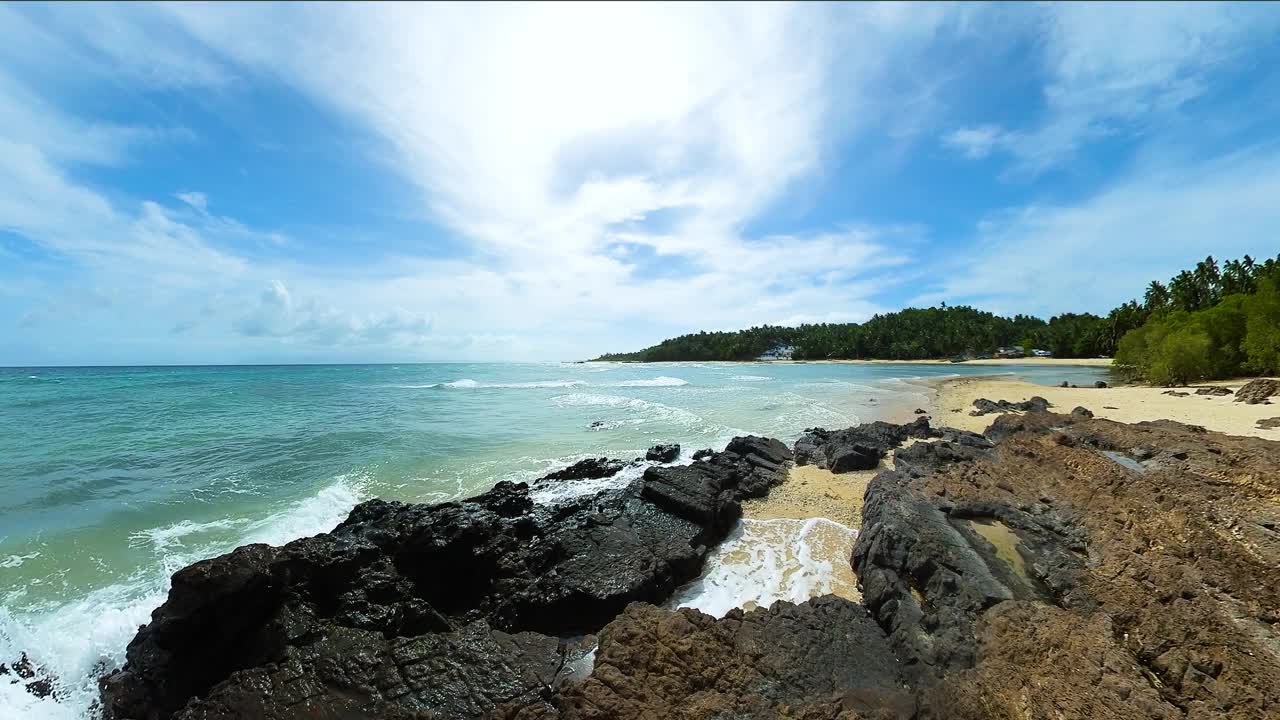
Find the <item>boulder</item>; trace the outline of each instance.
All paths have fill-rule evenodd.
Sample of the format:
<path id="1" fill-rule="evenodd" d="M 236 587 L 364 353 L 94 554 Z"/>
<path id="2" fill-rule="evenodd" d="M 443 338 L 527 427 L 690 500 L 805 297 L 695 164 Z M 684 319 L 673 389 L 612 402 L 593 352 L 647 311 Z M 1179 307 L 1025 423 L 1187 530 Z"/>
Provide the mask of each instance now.
<path id="1" fill-rule="evenodd" d="M 540 717 L 567 720 L 594 718 L 728 718 L 835 717 L 845 706 L 847 693 L 878 714 L 897 705 L 915 708 L 910 696 L 901 691 L 902 679 L 883 632 L 860 605 L 831 595 L 797 605 L 782 601 L 746 612 L 733 609 L 721 620 L 692 609 L 669 610 L 641 604 L 632 605 L 602 631 L 592 674 L 580 683 L 567 685 L 549 699 Z M 498 717 L 519 718 L 519 707 L 508 707 Z M 895 716 L 909 719 L 911 711 Z M 873 716 L 893 719 L 892 713 Z"/>
<path id="2" fill-rule="evenodd" d="M 692 458 L 695 461 L 703 460 L 703 459 L 711 457 L 714 453 L 710 448 L 696 451 L 693 453 Z"/>
<path id="3" fill-rule="evenodd" d="M 928 414 L 926 410 L 922 408 L 917 408 L 912 412 L 917 415 L 921 415 Z"/>
<path id="4" fill-rule="evenodd" d="M 1178 397 L 1187 397 L 1190 395 L 1189 393 L 1175 390 L 1166 390 L 1160 394 L 1167 395 Z"/>
<path id="5" fill-rule="evenodd" d="M 1073 417 L 1086 419 L 1094 417 L 1094 414 L 1086 408 L 1082 406 L 1077 406 L 1070 412 Z"/>
<path id="6" fill-rule="evenodd" d="M 1228 396 L 1233 394 L 1233 391 L 1229 388 L 1221 386 L 1210 386 L 1195 389 L 1195 395 L 1220 396 Z"/>
<path id="7" fill-rule="evenodd" d="M 567 480 L 596 479 L 610 477 L 621 471 L 627 465 L 622 461 L 602 457 L 582 460 L 566 468 L 547 474 L 536 482 Z"/>
<path id="8" fill-rule="evenodd" d="M 763 497 L 771 487 L 784 481 L 793 453 L 783 444 L 776 440 L 752 436 L 734 438 L 723 451 L 692 465 L 648 468 L 644 473 L 641 494 L 643 498 L 671 513 L 708 529 L 709 538 L 720 538 L 730 530 L 741 514 L 741 501 L 746 498 Z"/>
<path id="9" fill-rule="evenodd" d="M 1093 386 L 1098 389 L 1104 389 L 1108 387 L 1108 384 L 1104 381 L 1096 381 Z"/>
<path id="10" fill-rule="evenodd" d="M 667 463 L 672 462 L 677 459 L 680 453 L 680 445 L 675 442 L 670 444 L 657 444 L 647 450 L 645 457 L 646 460 L 663 463 Z"/>
<path id="11" fill-rule="evenodd" d="M 1044 397 L 1034 396 L 1030 399 L 1014 403 L 1006 400 L 994 401 L 983 398 L 976 399 L 973 403 L 975 410 L 970 412 L 970 416 L 981 416 L 987 414 L 1015 412 L 1046 412 L 1052 405 Z"/>
<path id="12" fill-rule="evenodd" d="M 842 430 L 830 431 L 820 428 L 808 429 L 795 444 L 796 463 L 802 465 L 815 465 L 835 473 L 874 469 L 888 452 L 910 438 L 923 438 L 933 436 L 935 432 L 930 426 L 927 418 L 921 417 L 909 424 L 901 425 L 878 421 Z"/>
<path id="13" fill-rule="evenodd" d="M 1269 398 L 1280 393 L 1280 381 L 1264 378 L 1260 378 L 1251 381 L 1237 391 L 1235 401 L 1250 404 L 1270 404 Z"/>
<path id="14" fill-rule="evenodd" d="M 1280 428 L 1280 417 L 1271 417 L 1273 418 L 1260 419 L 1256 421 L 1256 426 L 1261 429 L 1273 429 Z"/>

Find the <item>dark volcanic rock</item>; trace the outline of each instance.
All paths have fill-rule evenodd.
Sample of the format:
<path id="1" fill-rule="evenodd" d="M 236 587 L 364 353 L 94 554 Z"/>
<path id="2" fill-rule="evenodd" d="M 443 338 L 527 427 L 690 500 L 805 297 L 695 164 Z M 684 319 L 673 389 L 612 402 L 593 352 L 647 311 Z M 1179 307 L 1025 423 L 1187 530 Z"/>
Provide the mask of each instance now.
<path id="1" fill-rule="evenodd" d="M 21 684 L 26 692 L 38 698 L 46 698 L 54 693 L 54 685 L 52 677 L 41 667 L 32 661 L 26 653 L 22 652 L 11 666 L 5 663 L 0 663 L 0 683 Z"/>
<path id="2" fill-rule="evenodd" d="M 622 470 L 626 465 L 623 461 L 601 457 L 582 460 L 566 468 L 547 474 L 536 482 L 565 480 L 598 479 L 613 476 Z"/>
<path id="3" fill-rule="evenodd" d="M 1257 427 L 1263 429 L 1271 429 L 1280 428 L 1280 417 L 1274 417 L 1272 418 L 1260 419 L 1256 421 Z"/>
<path id="4" fill-rule="evenodd" d="M 1098 389 L 1104 389 L 1108 387 L 1108 384 L 1104 381 L 1096 381 L 1093 386 Z"/>
<path id="5" fill-rule="evenodd" d="M 692 465 L 648 468 L 643 476 L 642 497 L 671 513 L 706 528 L 714 539 L 724 536 L 741 515 L 740 501 L 745 498 L 762 497 L 768 493 L 769 488 L 785 480 L 787 464 L 791 461 L 792 453 L 785 445 L 776 440 L 752 436 L 734 438 L 724 451 Z"/>
<path id="6" fill-rule="evenodd" d="M 1071 411 L 1071 416 L 1079 418 L 1086 419 L 1094 417 L 1094 413 L 1083 406 L 1078 406 Z"/>
<path id="7" fill-rule="evenodd" d="M 569 685 L 547 703 L 539 717 L 572 720 L 591 718 L 722 718 L 835 717 L 849 702 L 880 711 L 902 704 L 914 711 L 914 702 L 900 690 L 902 681 L 882 631 L 861 606 L 832 595 L 797 605 L 784 602 L 746 612 L 733 609 L 721 620 L 688 608 L 674 611 L 635 603 L 602 631 L 593 674 L 580 684 Z M 516 719 L 519 708 L 510 707 L 499 716 Z"/>
<path id="8" fill-rule="evenodd" d="M 1229 388 L 1221 386 L 1210 386 L 1195 389 L 1195 395 L 1222 396 L 1232 395 L 1233 391 Z"/>
<path id="9" fill-rule="evenodd" d="M 1034 396 L 1027 400 L 1016 403 L 1004 400 L 994 401 L 983 398 L 976 399 L 973 403 L 975 410 L 970 412 L 970 416 L 981 416 L 987 414 L 1015 412 L 1045 412 L 1052 406 L 1044 397 Z"/>
<path id="10" fill-rule="evenodd" d="M 927 418 L 921 417 L 909 424 L 901 425 L 878 421 L 842 430 L 830 431 L 820 428 L 809 429 L 795 444 L 796 463 L 802 465 L 813 465 L 838 473 L 875 468 L 887 453 L 910 438 L 926 438 L 934 435 Z"/>
<path id="11" fill-rule="evenodd" d="M 626 489 L 571 500 L 554 507 L 534 506 L 524 484 L 499 483 L 491 491 L 465 501 L 429 506 L 374 500 L 359 505 L 335 531 L 277 547 L 252 544 L 176 572 L 168 598 L 129 645 L 126 666 L 102 681 L 103 704 L 111 717 L 141 720 L 166 719 L 196 697 L 208 702 L 188 717 L 312 717 L 289 709 L 292 703 L 310 703 L 319 717 L 410 717 L 408 708 L 451 707 L 445 717 L 474 717 L 471 709 L 531 690 L 536 683 L 492 676 L 500 667 L 520 678 L 545 675 L 548 650 L 521 632 L 576 633 L 597 631 L 632 601 L 659 602 L 699 572 L 707 550 L 729 529 L 719 514 L 666 511 L 635 483 Z M 427 645 L 466 655 L 483 643 L 528 648 L 529 663 L 508 658 L 472 672 L 452 671 L 441 657 L 429 660 L 430 689 L 416 689 L 409 680 L 426 675 L 396 676 L 399 649 L 409 639 L 426 637 Z M 698 465 L 717 469 L 721 506 L 736 508 L 736 489 L 751 487 L 766 493 L 771 474 L 736 453 L 724 453 Z M 759 463 L 782 443 L 757 439 L 738 443 L 755 451 Z"/>
<path id="12" fill-rule="evenodd" d="M 1167 395 L 1178 397 L 1186 397 L 1190 396 L 1190 393 L 1174 390 L 1166 390 L 1160 394 Z"/>
<path id="13" fill-rule="evenodd" d="M 949 464 L 967 462 L 991 456 L 990 450 L 995 446 L 985 436 L 975 433 L 943 427 L 940 431 L 941 439 L 933 442 L 922 442 L 894 450 L 893 457 L 895 469 L 911 475 L 923 475 Z"/>
<path id="14" fill-rule="evenodd" d="M 659 444 L 649 448 L 645 455 L 645 459 L 651 461 L 666 463 L 672 462 L 678 458 L 680 451 L 680 445 L 675 442 L 670 444 Z"/>
<path id="15" fill-rule="evenodd" d="M 950 671 L 971 667 L 974 661 L 973 627 L 982 613 L 995 604 L 1010 599 L 1049 599 L 1045 579 L 1021 576 L 999 559 L 996 551 L 968 523 L 960 519 L 949 502 L 915 495 L 903 489 L 907 476 L 898 472 L 883 472 L 869 485 L 864 506 L 863 532 L 859 534 L 853 558 L 866 604 L 887 631 L 909 678 L 928 685 Z M 980 518 L 985 522 L 999 522 L 1016 517 L 1016 522 L 1027 528 L 1037 528 L 1013 509 L 995 504 L 967 509 L 963 516 Z M 1056 572 L 1063 566 L 1077 567 L 1080 562 L 1059 546 L 1051 545 L 1051 565 Z M 1036 529 L 1037 538 L 1054 539 L 1052 535 Z"/>
<path id="16" fill-rule="evenodd" d="M 1236 392 L 1235 401 L 1250 404 L 1269 404 L 1269 398 L 1280 393 L 1280 381 L 1263 378 L 1250 381 Z"/>
<path id="17" fill-rule="evenodd" d="M 693 453 L 692 458 L 695 461 L 701 460 L 712 456 L 714 453 L 710 448 L 696 451 Z"/>
<path id="18" fill-rule="evenodd" d="M 926 410 L 922 408 L 916 408 L 913 412 L 918 415 L 922 415 L 927 414 Z"/>

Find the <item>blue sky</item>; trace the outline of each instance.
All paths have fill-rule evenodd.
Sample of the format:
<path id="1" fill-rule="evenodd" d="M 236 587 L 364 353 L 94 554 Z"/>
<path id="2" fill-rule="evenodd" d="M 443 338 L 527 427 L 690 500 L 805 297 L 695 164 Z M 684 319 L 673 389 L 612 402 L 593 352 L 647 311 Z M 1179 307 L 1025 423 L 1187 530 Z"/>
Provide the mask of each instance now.
<path id="1" fill-rule="evenodd" d="M 902 306 L 965 303 L 1002 313 L 1103 312 L 1203 257 L 1273 256 L 1280 242 L 1280 6 L 1259 4 L 1023 5 L 254 5 L 0 5 L 0 365 L 575 359 L 642 346 L 682 332 L 775 323 L 855 321 Z"/>

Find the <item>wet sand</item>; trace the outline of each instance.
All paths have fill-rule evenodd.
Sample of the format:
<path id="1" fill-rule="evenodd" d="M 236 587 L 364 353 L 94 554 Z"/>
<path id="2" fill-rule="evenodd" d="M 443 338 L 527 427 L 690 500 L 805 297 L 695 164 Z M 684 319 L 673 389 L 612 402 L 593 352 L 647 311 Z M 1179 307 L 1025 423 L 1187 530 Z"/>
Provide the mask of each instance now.
<path id="1" fill-rule="evenodd" d="M 792 467 L 785 482 L 771 490 L 767 498 L 749 500 L 743 503 L 743 517 L 751 519 L 806 519 L 816 517 L 824 517 L 856 530 L 860 527 L 863 498 L 867 485 L 878 470 L 860 471 L 837 475 L 814 466 Z"/>

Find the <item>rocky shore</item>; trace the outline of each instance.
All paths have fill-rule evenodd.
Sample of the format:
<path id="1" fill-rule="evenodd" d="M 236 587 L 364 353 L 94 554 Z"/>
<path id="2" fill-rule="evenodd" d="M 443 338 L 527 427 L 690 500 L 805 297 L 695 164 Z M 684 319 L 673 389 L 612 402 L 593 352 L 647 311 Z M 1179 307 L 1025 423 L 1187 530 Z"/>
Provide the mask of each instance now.
<path id="1" fill-rule="evenodd" d="M 983 433 L 932 427 L 927 420 L 806 433 L 792 450 L 776 440 L 746 436 L 688 465 L 656 465 L 629 485 L 546 505 L 534 503 L 527 485 L 505 483 L 466 501 L 429 506 L 369 500 L 332 532 L 278 547 L 251 545 L 178 571 L 167 600 L 129 645 L 126 665 L 101 680 L 103 712 L 114 720 L 506 718 L 510 720 L 600 718 L 1280 718 L 1280 442 L 1223 435 L 1172 422 L 1125 424 L 1039 406 L 1013 413 L 995 402 L 993 420 Z M 712 617 L 691 609 L 667 609 L 674 589 L 698 576 L 708 555 L 739 521 L 744 499 L 766 496 L 797 462 L 840 472 L 876 466 L 891 460 L 868 484 L 852 558 L 864 602 L 831 596 Z M 570 483 L 617 473 L 623 465 L 598 458 L 533 483 Z"/>

